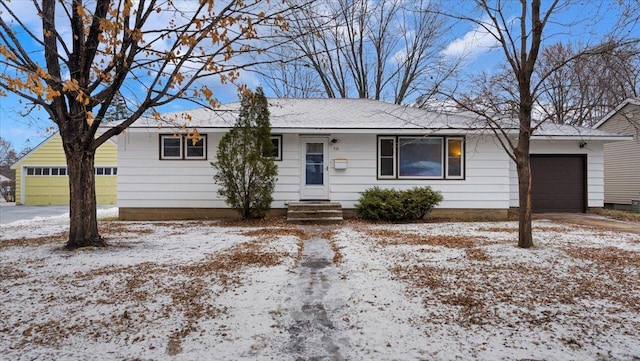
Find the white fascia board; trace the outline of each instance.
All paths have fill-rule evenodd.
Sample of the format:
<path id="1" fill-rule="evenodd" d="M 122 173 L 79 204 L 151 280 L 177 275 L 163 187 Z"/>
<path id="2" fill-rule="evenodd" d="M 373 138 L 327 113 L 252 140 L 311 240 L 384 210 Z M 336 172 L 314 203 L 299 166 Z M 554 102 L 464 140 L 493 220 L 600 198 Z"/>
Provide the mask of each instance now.
<path id="1" fill-rule="evenodd" d="M 554 136 L 553 135 L 549 136 L 546 135 L 540 136 L 535 135 L 530 138 L 533 140 L 557 140 L 568 141 L 583 140 L 598 141 L 611 142 L 620 141 L 633 140 L 632 136 L 623 135 L 617 136 L 604 136 L 582 135 L 574 135 L 570 136 L 566 135 Z"/>
<path id="2" fill-rule="evenodd" d="M 475 129 L 471 130 L 451 128 L 434 129 L 426 128 L 404 128 L 400 129 L 394 128 L 369 128 L 365 129 L 343 128 L 282 128 L 272 127 L 270 132 L 278 134 L 375 134 L 414 134 L 418 133 L 441 134 L 454 134 L 458 135 L 473 134 L 488 134 L 491 132 L 486 129 Z M 127 133 L 147 133 L 151 132 L 158 133 L 177 132 L 186 131 L 181 128 L 159 127 L 133 127 L 126 130 Z M 230 131 L 230 127 L 195 127 L 201 133 L 224 133 Z M 191 129 L 191 126 L 186 129 Z"/>
<path id="3" fill-rule="evenodd" d="M 368 128 L 364 129 L 342 128 L 271 128 L 272 133 L 283 134 L 383 134 L 414 134 L 418 133 L 441 134 L 458 134 L 462 135 L 472 133 L 478 133 L 478 131 L 472 131 L 457 129 L 440 129 L 418 128 L 405 128 L 401 129 L 393 128 Z"/>

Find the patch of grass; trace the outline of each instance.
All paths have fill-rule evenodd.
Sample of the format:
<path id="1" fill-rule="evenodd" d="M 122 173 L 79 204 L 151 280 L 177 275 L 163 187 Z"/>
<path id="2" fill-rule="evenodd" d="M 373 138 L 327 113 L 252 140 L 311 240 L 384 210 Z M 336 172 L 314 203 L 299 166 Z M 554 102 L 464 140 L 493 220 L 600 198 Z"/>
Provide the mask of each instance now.
<path id="1" fill-rule="evenodd" d="M 608 209 L 604 209 L 599 213 L 603 216 L 614 219 L 619 220 L 632 222 L 636 222 L 640 223 L 640 213 L 630 212 L 631 211 L 618 210 Z"/>

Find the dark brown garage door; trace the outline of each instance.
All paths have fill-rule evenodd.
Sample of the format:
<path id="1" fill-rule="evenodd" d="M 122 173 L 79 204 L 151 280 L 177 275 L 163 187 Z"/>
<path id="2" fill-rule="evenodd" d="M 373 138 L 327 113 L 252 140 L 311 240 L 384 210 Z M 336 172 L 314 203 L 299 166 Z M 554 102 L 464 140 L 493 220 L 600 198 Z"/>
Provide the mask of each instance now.
<path id="1" fill-rule="evenodd" d="M 532 182 L 532 208 L 533 212 L 585 212 L 585 186 L 586 182 L 585 173 L 585 156 L 552 156 L 532 155 L 530 158 L 531 162 Z"/>

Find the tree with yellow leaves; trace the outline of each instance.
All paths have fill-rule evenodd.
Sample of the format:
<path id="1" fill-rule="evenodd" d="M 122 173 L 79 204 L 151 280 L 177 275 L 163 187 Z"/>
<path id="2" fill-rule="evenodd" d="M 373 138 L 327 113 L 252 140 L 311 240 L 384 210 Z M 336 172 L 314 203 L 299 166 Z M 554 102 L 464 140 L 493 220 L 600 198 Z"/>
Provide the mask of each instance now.
<path id="1" fill-rule="evenodd" d="M 218 104 L 213 90 L 206 85 L 206 81 L 237 82 L 240 70 L 260 63 L 254 55 L 268 50 L 261 47 L 263 37 L 287 30 L 285 18 L 293 8 L 261 0 L 194 1 L 150 0 L 40 0 L 13 2 L 2 0 L 0 4 L 0 95 L 15 94 L 30 106 L 44 109 L 60 132 L 67 163 L 70 189 L 70 230 L 66 248 L 71 249 L 89 246 L 107 246 L 97 228 L 94 168 L 94 156 L 97 148 L 110 138 L 121 133 L 145 113 L 160 118 L 158 108 L 178 99 L 187 99 L 205 106 L 214 107 Z M 133 96 L 127 98 L 127 118 L 107 122 L 109 107 L 124 89 L 129 89 Z M 34 28 L 24 16 L 27 6 L 31 6 L 41 28 Z M 197 138 L 197 131 L 193 130 L 190 135 Z"/>

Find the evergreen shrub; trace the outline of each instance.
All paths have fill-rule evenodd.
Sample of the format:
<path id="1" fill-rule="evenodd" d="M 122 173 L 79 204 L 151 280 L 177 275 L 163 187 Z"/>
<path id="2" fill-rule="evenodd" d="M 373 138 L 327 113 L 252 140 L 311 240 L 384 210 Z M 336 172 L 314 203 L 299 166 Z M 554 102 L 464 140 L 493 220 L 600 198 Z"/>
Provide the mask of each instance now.
<path id="1" fill-rule="evenodd" d="M 363 191 L 356 207 L 357 214 L 360 218 L 368 220 L 397 222 L 421 220 L 433 207 L 440 203 L 443 199 L 441 194 L 427 186 L 423 187 L 416 187 L 404 191 L 392 189 L 384 189 L 377 186 Z"/>

